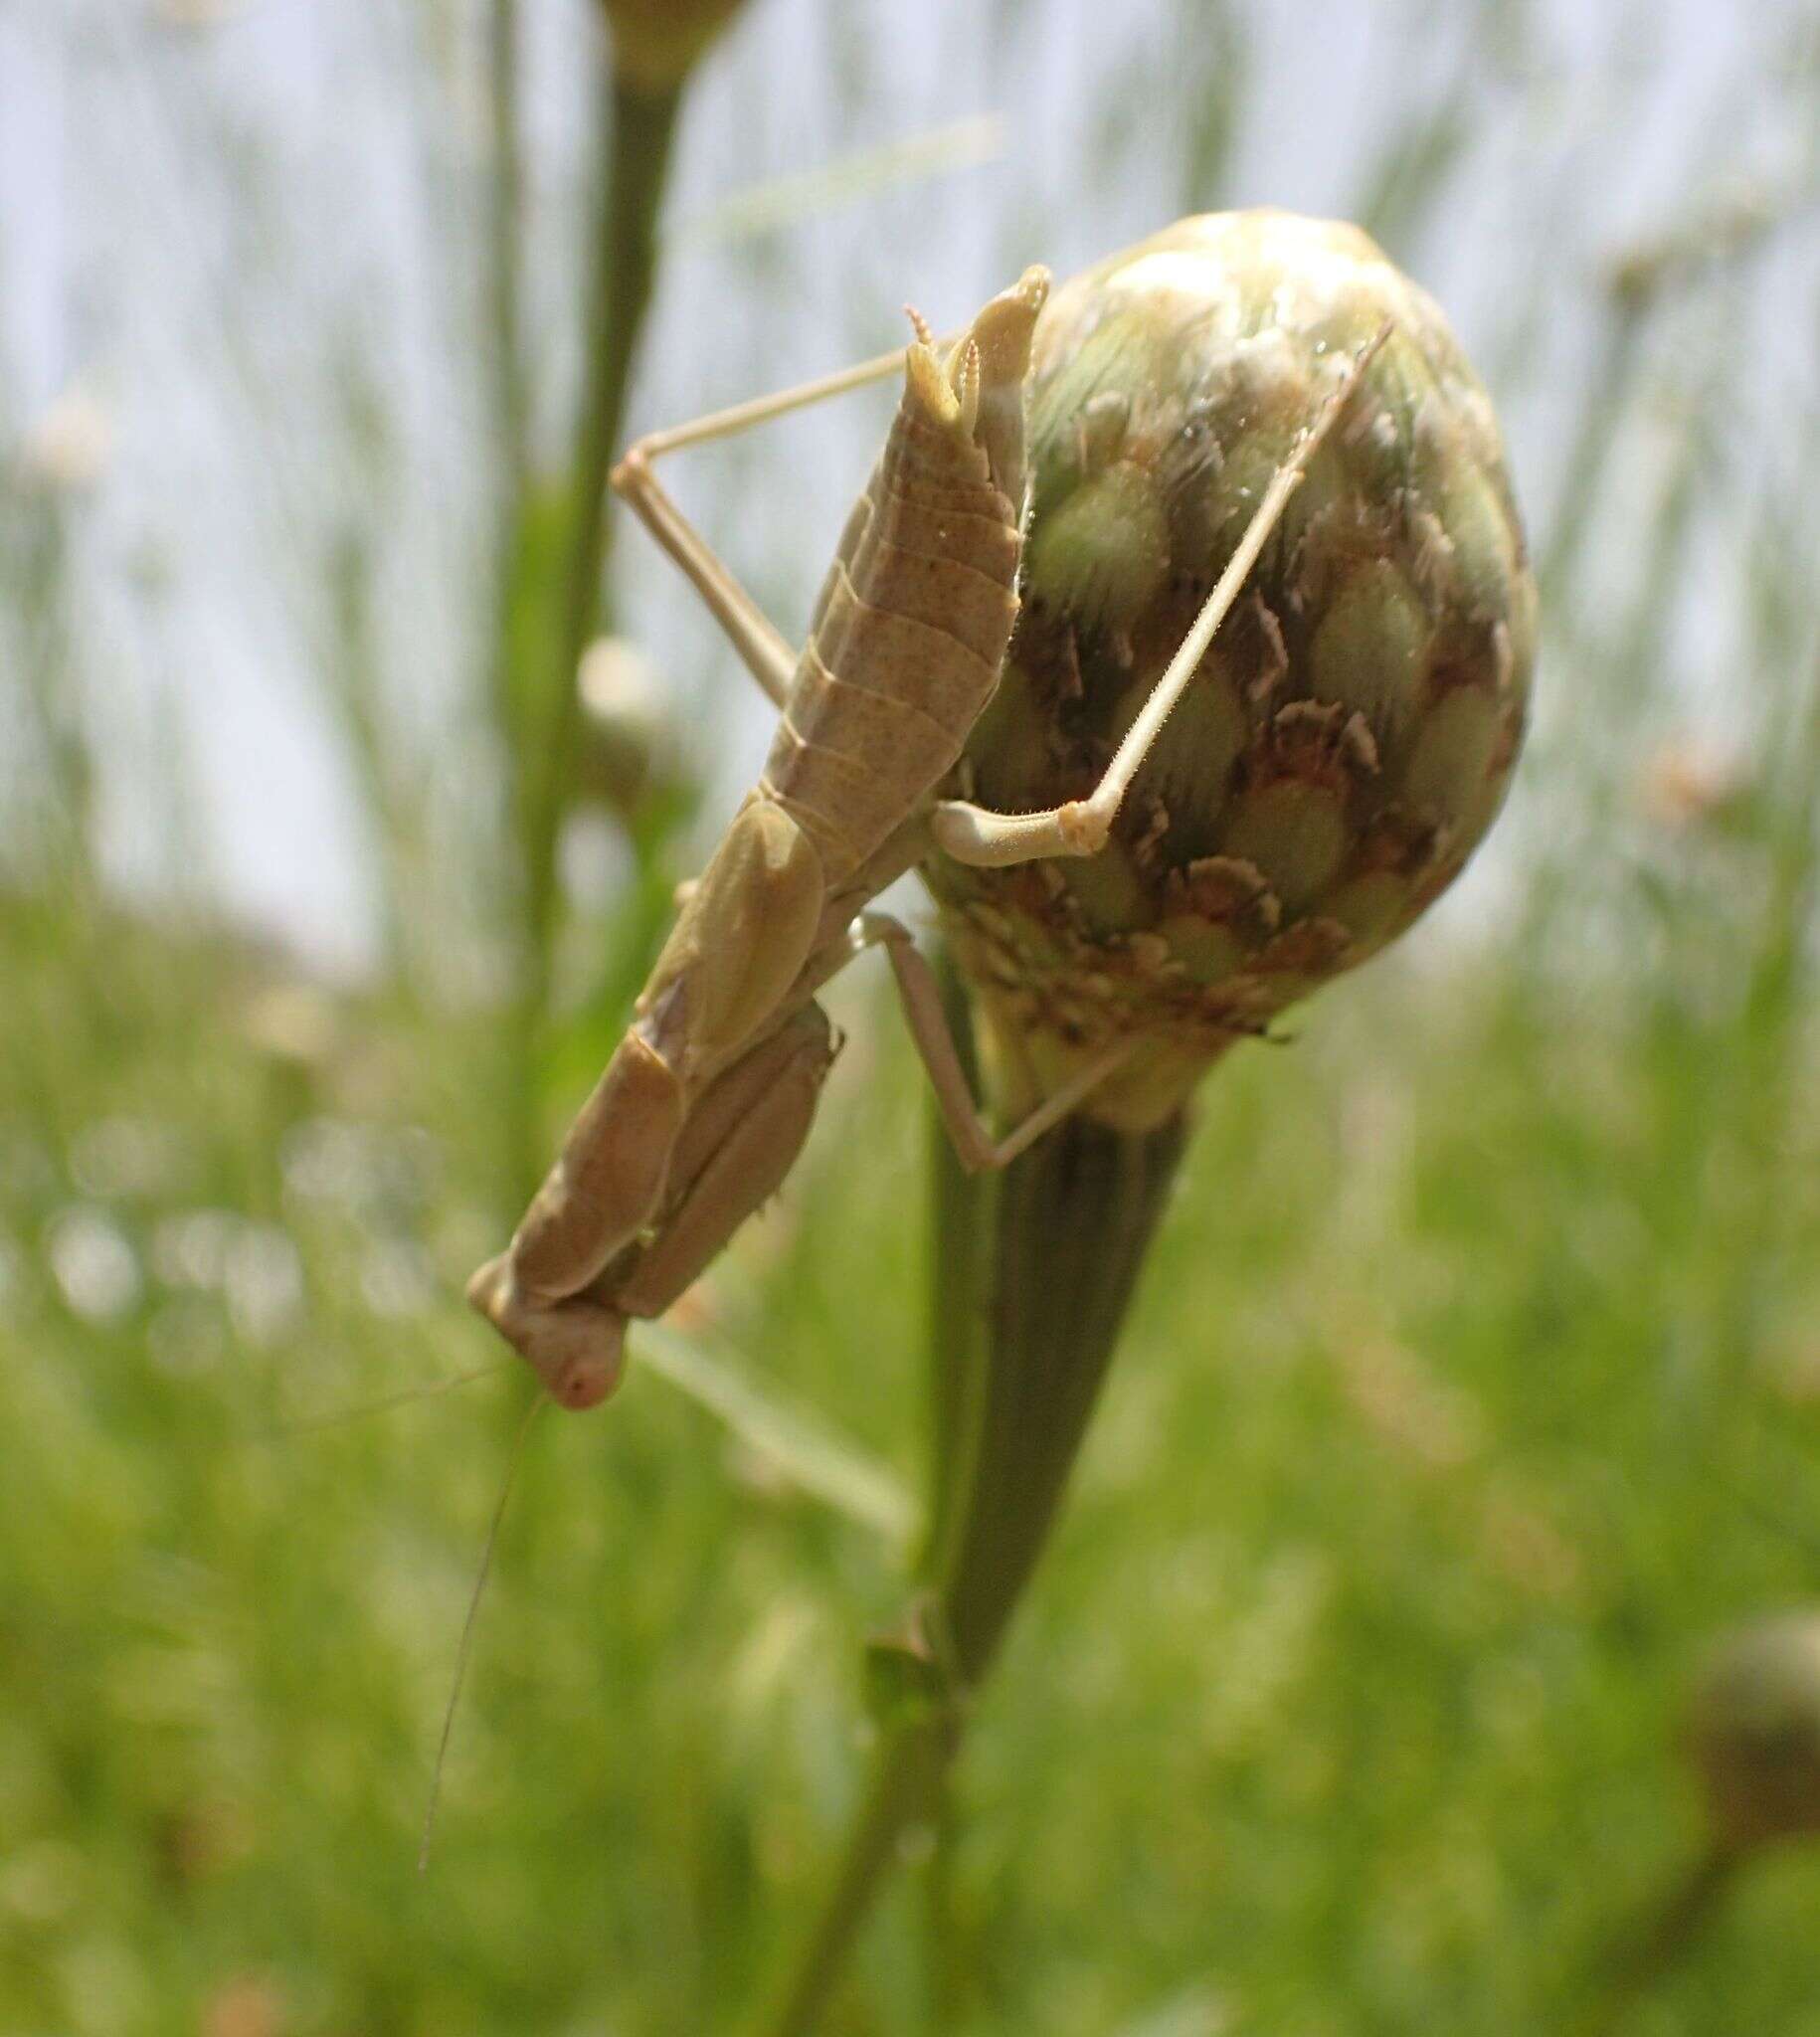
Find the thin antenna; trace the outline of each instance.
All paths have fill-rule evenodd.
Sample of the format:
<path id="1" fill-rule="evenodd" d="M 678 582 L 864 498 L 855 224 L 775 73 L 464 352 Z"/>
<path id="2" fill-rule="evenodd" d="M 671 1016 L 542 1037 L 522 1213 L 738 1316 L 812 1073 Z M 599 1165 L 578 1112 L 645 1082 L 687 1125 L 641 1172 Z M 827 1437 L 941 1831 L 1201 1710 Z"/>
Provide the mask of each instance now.
<path id="1" fill-rule="evenodd" d="M 514 1358 L 504 1357 L 475 1370 L 425 1386 L 405 1389 L 372 1400 L 325 1414 L 277 1424 L 260 1433 L 267 1440 L 288 1439 L 329 1429 L 385 1412 L 406 1404 L 431 1399 L 493 1376 L 514 1366 Z"/>
<path id="2" fill-rule="evenodd" d="M 479 1566 L 459 1637 L 453 1683 L 444 1719 L 427 1801 L 417 1866 L 421 1876 L 427 1869 L 444 1773 L 459 1697 L 464 1684 L 479 1607 L 490 1572 L 507 1505 L 530 1431 L 548 1395 L 539 1389 L 531 1403 L 511 1449 L 498 1497 L 482 1549 Z"/>

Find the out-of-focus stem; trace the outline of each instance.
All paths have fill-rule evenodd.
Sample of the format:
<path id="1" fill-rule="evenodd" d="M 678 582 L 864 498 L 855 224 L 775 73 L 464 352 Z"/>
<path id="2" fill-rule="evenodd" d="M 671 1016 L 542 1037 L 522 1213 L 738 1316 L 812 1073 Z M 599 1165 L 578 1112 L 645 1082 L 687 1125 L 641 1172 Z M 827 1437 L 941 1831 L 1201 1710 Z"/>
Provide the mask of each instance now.
<path id="1" fill-rule="evenodd" d="M 1635 369 L 1642 326 L 1639 309 L 1631 299 L 1621 299 L 1613 309 L 1589 389 L 1579 417 L 1547 539 L 1538 560 L 1538 577 L 1545 591 L 1556 601 L 1565 601 L 1572 569 L 1583 556 L 1583 541 L 1610 446 Z"/>
<path id="2" fill-rule="evenodd" d="M 774 2009 L 760 2027 L 771 2037 L 810 2037 L 838 1983 L 854 1941 L 907 1833 L 934 1815 L 948 1767 L 960 1744 L 959 1718 L 950 1715 L 922 1720 L 891 1732 L 878 1749 L 868 1789 L 839 1866 L 821 1906 L 814 1932 Z"/>
<path id="3" fill-rule="evenodd" d="M 602 188 L 586 333 L 586 376 L 573 464 L 571 525 L 563 570 L 556 663 L 549 698 L 549 721 L 537 748 L 542 777 L 529 817 L 527 914 L 536 946 L 545 964 L 555 911 L 555 847 L 574 760 L 579 703 L 575 680 L 581 654 L 600 623 L 606 546 L 605 502 L 609 469 L 620 439 L 627 391 L 654 279 L 657 215 L 667 171 L 682 88 L 646 93 L 615 75 L 608 86 L 609 157 Z"/>
<path id="4" fill-rule="evenodd" d="M 523 179 L 518 104 L 518 0 L 491 0 L 488 18 L 489 84 L 493 152 L 487 221 L 487 281 L 495 432 L 499 453 L 505 527 L 511 530 L 524 489 L 528 460 L 528 425 L 520 311 L 519 242 L 522 228 Z"/>
<path id="5" fill-rule="evenodd" d="M 1596 1975 L 1588 1982 L 1586 2007 L 1571 2028 L 1572 2037 L 1615 2037 L 1639 2001 L 1675 1964 L 1692 1944 L 1732 1880 L 1740 1855 L 1714 1844 L 1662 1894 L 1605 1956 Z"/>

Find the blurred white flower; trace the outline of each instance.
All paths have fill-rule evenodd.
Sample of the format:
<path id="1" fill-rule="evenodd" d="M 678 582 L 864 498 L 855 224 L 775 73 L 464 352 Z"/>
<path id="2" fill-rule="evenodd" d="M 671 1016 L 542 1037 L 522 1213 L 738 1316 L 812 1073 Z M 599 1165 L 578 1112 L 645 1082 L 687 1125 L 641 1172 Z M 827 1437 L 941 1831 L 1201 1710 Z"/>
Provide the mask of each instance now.
<path id="1" fill-rule="evenodd" d="M 306 1201 L 331 1203 L 355 1212 L 422 1205 L 442 1161 L 436 1139 L 419 1125 L 396 1129 L 322 1116 L 296 1125 L 285 1136 L 279 1153 L 286 1193 Z"/>
<path id="2" fill-rule="evenodd" d="M 588 646 L 576 672 L 582 715 L 576 783 L 582 796 L 629 815 L 651 789 L 674 776 L 674 734 L 661 673 L 646 653 L 625 639 L 604 637 Z"/>
<path id="3" fill-rule="evenodd" d="M 307 1066 L 327 1062 L 334 1050 L 339 1036 L 339 1017 L 334 1001 L 314 985 L 297 982 L 268 986 L 249 999 L 241 1014 L 241 1028 L 250 1042 L 273 1057 Z"/>
<path id="4" fill-rule="evenodd" d="M 28 478 L 55 490 L 80 491 L 94 485 L 111 460 L 114 442 L 114 426 L 111 412 L 91 390 L 73 382 L 44 409 L 27 430 L 21 450 L 22 466 Z"/>
<path id="5" fill-rule="evenodd" d="M 234 1212 L 221 1208 L 203 1208 L 172 1215 L 159 1222 L 151 1237 L 151 1260 L 158 1278 L 168 1286 L 213 1289 L 223 1286 L 230 1254 L 236 1241 L 241 1221 Z"/>
<path id="6" fill-rule="evenodd" d="M 46 1236 L 46 1257 L 53 1275 L 71 1310 L 87 1319 L 99 1322 L 114 1321 L 131 1311 L 141 1298 L 143 1283 L 137 1257 L 129 1240 L 104 1212 L 91 1205 L 77 1205 L 59 1212 L 50 1222 Z"/>
<path id="7" fill-rule="evenodd" d="M 364 1258 L 360 1283 L 363 1300 L 374 1315 L 396 1318 L 425 1312 L 438 1299 L 439 1285 L 434 1264 L 422 1245 L 403 1239 L 384 1239 L 373 1242 Z"/>
<path id="8" fill-rule="evenodd" d="M 115 1116 L 97 1120 L 80 1130 L 71 1144 L 71 1174 L 82 1189 L 95 1197 L 147 1197 L 168 1193 L 179 1185 L 187 1169 L 183 1134 L 174 1122 L 132 1116 Z"/>
<path id="9" fill-rule="evenodd" d="M 238 1334 L 249 1343 L 271 1343 L 292 1328 L 302 1313 L 304 1298 L 303 1265 L 289 1233 L 273 1224 L 244 1222 L 230 1247 L 224 1271 L 224 1286 L 230 1317 Z"/>
<path id="10" fill-rule="evenodd" d="M 600 637 L 590 644 L 579 662 L 578 681 L 583 707 L 590 718 L 614 728 L 629 727 L 659 731 L 664 722 L 663 687 L 654 661 L 636 644 L 620 637 Z"/>

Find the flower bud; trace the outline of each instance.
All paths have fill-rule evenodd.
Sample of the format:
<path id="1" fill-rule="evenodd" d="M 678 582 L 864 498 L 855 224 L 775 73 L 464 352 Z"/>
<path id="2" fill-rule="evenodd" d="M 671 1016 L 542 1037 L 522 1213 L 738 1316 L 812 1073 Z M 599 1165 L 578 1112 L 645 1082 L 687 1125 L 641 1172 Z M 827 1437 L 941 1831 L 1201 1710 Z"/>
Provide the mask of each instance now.
<path id="1" fill-rule="evenodd" d="M 956 957 L 977 995 L 983 1045 L 1001 1109 L 1025 1109 L 1117 1038 L 1140 1045 L 1086 1108 L 1107 1123 L 1137 1131 L 1172 1114 L 1212 1058 L 1290 1004 L 1393 940 L 1457 874 L 1500 807 L 1524 731 L 1536 631 L 1536 593 L 1492 407 L 1435 305 L 1355 227 L 1263 211 L 1187 219 L 1058 288 L 1036 329 L 1031 410 L 1032 495 L 1021 614 L 1001 684 L 960 767 L 962 793 L 991 809 L 1027 812 L 1087 795 L 1195 618 L 1268 485 L 1346 365 L 1388 321 L 1391 331 L 1320 449 L 1246 586 L 1137 777 L 1101 855 L 980 870 L 935 856 L 927 867 Z"/>
<path id="2" fill-rule="evenodd" d="M 1716 1837 L 1723 1848 L 1737 1853 L 1780 1840 L 1820 1836 L 1820 1612 L 1802 1611 L 1763 1619 L 1728 1634 L 1712 1650 L 1697 1680 L 1688 1723 L 1688 1744 L 1703 1782 Z"/>
<path id="3" fill-rule="evenodd" d="M 599 800 L 627 819 L 651 795 L 677 778 L 674 735 L 656 665 L 636 646 L 624 638 L 602 637 L 590 645 L 579 663 L 577 683 L 582 711 L 575 788 L 583 798 Z"/>

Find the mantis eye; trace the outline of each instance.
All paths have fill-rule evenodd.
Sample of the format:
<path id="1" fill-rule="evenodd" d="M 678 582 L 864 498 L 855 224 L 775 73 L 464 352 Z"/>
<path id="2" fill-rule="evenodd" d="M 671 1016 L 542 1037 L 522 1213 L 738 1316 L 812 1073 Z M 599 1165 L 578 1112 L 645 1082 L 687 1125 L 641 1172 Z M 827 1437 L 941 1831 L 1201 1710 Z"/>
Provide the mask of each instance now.
<path id="1" fill-rule="evenodd" d="M 612 1317 L 613 1330 L 605 1336 L 603 1348 L 574 1355 L 561 1365 L 547 1380 L 549 1393 L 560 1405 L 572 1411 L 584 1411 L 604 1402 L 616 1390 L 624 1372 L 624 1318 Z"/>

